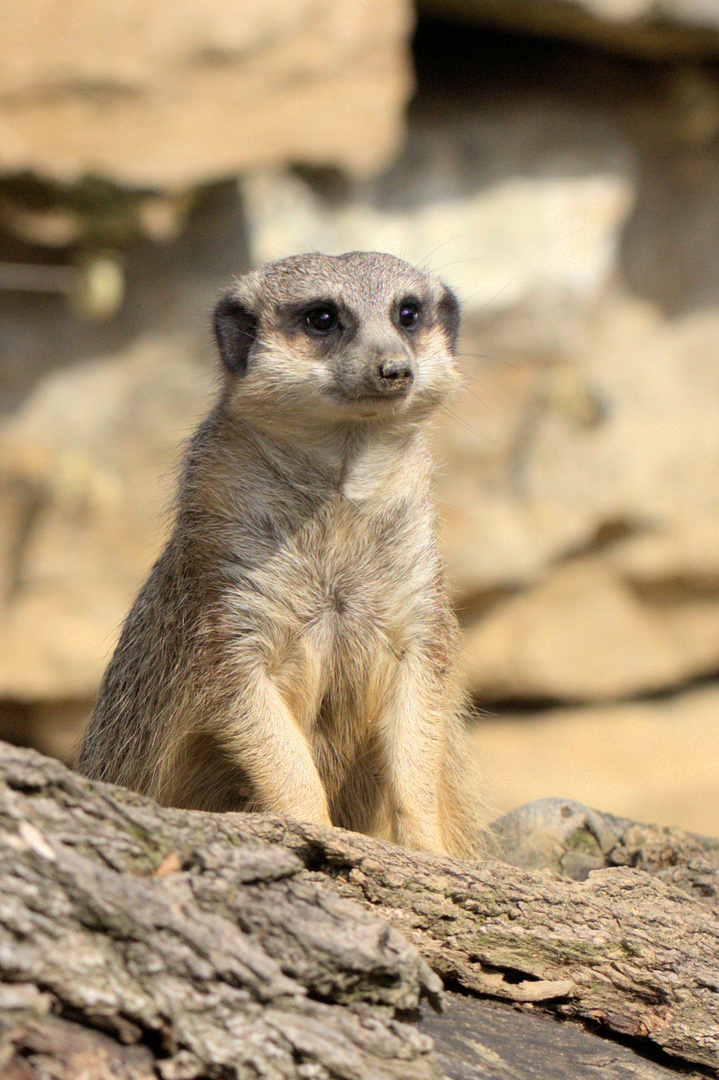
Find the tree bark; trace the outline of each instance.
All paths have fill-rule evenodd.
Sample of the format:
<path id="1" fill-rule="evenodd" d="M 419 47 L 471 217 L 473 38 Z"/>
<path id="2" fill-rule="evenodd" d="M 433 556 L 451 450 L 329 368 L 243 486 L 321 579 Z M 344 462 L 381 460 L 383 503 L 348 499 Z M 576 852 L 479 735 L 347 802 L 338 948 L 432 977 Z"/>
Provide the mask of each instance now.
<path id="1" fill-rule="evenodd" d="M 539 1003 L 560 1015 L 591 1019 L 614 1032 L 638 1038 L 688 1062 L 719 1067 L 719 921 L 714 910 L 678 887 L 640 869 L 621 867 L 598 871 L 581 883 L 520 869 L 495 860 L 477 864 L 420 855 L 369 838 L 264 815 L 214 815 L 163 809 L 134 793 L 81 779 L 58 763 L 32 752 L 0 745 L 0 1078 L 18 1080 L 40 1076 L 35 1064 L 49 1054 L 57 1064 L 52 1077 L 77 1077 L 79 1054 L 92 1077 L 191 1079 L 195 1077 L 330 1080 L 440 1078 L 443 1073 L 430 1039 L 412 1024 L 422 998 L 436 1004 L 442 991 L 438 975 L 465 991 L 514 1002 Z M 718 880 L 709 845 L 700 875 Z M 664 851 L 671 846 L 671 832 L 664 833 Z"/>

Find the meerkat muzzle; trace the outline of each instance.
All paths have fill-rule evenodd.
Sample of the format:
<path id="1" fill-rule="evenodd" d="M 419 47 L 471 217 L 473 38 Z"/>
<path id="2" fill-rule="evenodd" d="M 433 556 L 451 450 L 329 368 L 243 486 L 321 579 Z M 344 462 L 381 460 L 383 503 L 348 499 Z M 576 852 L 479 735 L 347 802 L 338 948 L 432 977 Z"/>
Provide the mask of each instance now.
<path id="1" fill-rule="evenodd" d="M 405 393 L 409 390 L 414 380 L 414 370 L 408 357 L 403 354 L 386 356 L 380 361 L 375 370 L 373 383 L 382 393 L 391 395 Z"/>

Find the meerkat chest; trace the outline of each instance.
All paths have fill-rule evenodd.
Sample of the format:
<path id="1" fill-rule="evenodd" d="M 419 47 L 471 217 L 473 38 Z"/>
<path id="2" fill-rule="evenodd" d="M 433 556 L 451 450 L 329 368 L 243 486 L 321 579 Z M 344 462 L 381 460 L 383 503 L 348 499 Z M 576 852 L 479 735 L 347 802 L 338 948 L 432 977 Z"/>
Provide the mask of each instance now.
<path id="1" fill-rule="evenodd" d="M 407 632 L 422 607 L 435 571 L 436 547 L 432 523 L 413 502 L 400 499 L 382 505 L 380 509 L 345 499 L 339 499 L 298 544 L 296 556 L 305 569 L 312 596 L 308 606 L 308 621 L 329 620 L 338 636 L 351 639 L 356 635 L 397 638 Z"/>
<path id="2" fill-rule="evenodd" d="M 237 597 L 242 625 L 255 625 L 258 639 L 271 670 L 292 669 L 297 677 L 313 680 L 313 672 L 354 672 L 360 679 L 364 670 L 386 662 L 394 665 L 430 618 L 439 564 L 432 516 L 413 498 L 386 500 L 379 507 L 348 500 L 339 495 L 291 535 L 252 572 L 252 589 L 243 588 Z"/>
<path id="3" fill-rule="evenodd" d="M 326 726 L 344 722 L 352 715 L 371 716 L 407 650 L 424 634 L 431 617 L 432 578 L 436 553 L 432 532 L 408 508 L 400 505 L 383 515 L 367 514 L 355 504 L 338 503 L 296 536 L 274 561 L 273 576 L 275 614 L 268 670 L 303 726 L 311 730 L 321 712 Z"/>

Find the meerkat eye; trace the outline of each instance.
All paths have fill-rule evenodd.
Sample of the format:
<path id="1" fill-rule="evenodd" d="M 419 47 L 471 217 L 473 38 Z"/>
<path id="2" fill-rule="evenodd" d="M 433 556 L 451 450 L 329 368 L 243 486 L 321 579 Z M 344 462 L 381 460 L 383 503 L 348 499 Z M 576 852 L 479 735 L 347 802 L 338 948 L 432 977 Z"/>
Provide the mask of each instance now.
<path id="1" fill-rule="evenodd" d="M 411 329 L 415 328 L 419 320 L 419 306 L 418 302 L 412 299 L 406 299 L 400 303 L 397 314 L 397 320 L 400 326 L 404 329 Z"/>
<path id="2" fill-rule="evenodd" d="M 307 311 L 304 316 L 304 324 L 306 328 L 315 333 L 324 335 L 330 333 L 339 327 L 339 323 L 337 310 L 332 305 L 320 305 Z"/>

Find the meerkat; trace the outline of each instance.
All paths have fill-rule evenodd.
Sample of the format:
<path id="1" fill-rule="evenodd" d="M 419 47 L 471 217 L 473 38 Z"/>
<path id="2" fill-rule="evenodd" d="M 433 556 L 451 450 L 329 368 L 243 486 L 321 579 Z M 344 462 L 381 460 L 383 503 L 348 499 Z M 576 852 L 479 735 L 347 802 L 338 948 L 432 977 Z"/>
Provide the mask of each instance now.
<path id="1" fill-rule="evenodd" d="M 469 857 L 477 851 L 478 819 L 464 742 L 463 699 L 457 674 L 458 624 L 449 603 L 431 492 L 432 466 L 426 422 L 459 382 L 454 359 L 459 323 L 458 300 L 443 283 L 388 254 L 354 252 L 336 257 L 312 254 L 289 257 L 239 279 L 219 300 L 213 321 L 224 377 L 218 402 L 188 443 L 171 537 L 130 611 L 106 674 L 77 762 L 80 773 L 146 793 L 166 805 L 210 811 L 259 810 L 375 835 L 414 849 Z"/>

